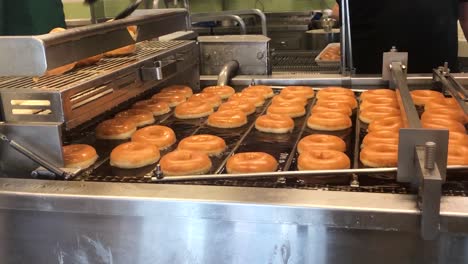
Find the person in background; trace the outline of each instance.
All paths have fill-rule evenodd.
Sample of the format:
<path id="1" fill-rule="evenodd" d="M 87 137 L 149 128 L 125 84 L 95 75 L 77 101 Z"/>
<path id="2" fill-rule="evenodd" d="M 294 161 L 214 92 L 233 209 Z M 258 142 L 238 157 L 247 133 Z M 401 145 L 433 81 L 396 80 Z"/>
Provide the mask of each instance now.
<path id="1" fill-rule="evenodd" d="M 459 19 L 465 35 L 468 36 L 468 0 L 382 0 L 378 1 L 372 0 L 349 0 L 352 41 L 353 62 L 357 73 L 366 74 L 376 74 L 381 72 L 382 66 L 382 53 L 390 50 L 392 46 L 396 46 L 398 50 L 409 53 L 408 72 L 413 73 L 431 73 L 433 68 L 440 66 L 445 62 L 449 62 L 449 67 L 454 71 L 458 70 L 457 54 L 458 50 L 457 23 Z M 337 3 L 334 8 L 334 18 L 339 18 L 339 6 Z"/>

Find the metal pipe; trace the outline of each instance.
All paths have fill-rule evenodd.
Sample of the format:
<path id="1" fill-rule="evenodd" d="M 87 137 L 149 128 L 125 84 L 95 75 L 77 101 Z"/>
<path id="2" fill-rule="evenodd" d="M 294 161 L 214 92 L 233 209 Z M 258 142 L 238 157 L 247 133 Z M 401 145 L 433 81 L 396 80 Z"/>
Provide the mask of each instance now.
<path id="1" fill-rule="evenodd" d="M 351 32 L 350 17 L 349 4 L 349 0 L 344 0 L 345 5 L 346 17 L 346 26 L 347 32 L 346 30 L 347 46 L 347 53 L 345 53 L 348 61 L 348 69 L 350 73 L 350 74 L 354 74 L 355 69 L 354 69 L 352 53 L 352 43 Z"/>
<path id="2" fill-rule="evenodd" d="M 219 12 L 207 13 L 198 13 L 193 15 L 200 16 L 204 16 L 223 15 L 255 15 L 259 16 L 261 20 L 262 34 L 262 35 L 267 36 L 267 22 L 265 14 L 260 10 L 258 9 L 250 9 L 246 10 L 232 10 Z"/>
<path id="3" fill-rule="evenodd" d="M 435 79 L 439 79 L 442 84 L 449 92 L 463 110 L 465 114 L 468 114 L 468 107 L 463 99 L 461 98 L 460 93 L 464 94 L 463 92 L 467 93 L 466 92 L 462 86 L 449 74 L 444 75 L 440 70 L 441 69 L 434 69 L 433 71 Z M 461 86 L 462 87 L 457 87 L 457 86 Z"/>
<path id="4" fill-rule="evenodd" d="M 239 68 L 239 64 L 237 61 L 233 60 L 225 64 L 222 69 L 218 76 L 218 78 L 217 85 L 222 86 L 228 85 L 231 79 L 237 75 L 237 72 Z"/>
<path id="5" fill-rule="evenodd" d="M 193 22 L 200 22 L 217 21 L 221 20 L 228 19 L 234 20 L 238 22 L 240 27 L 240 33 L 244 36 L 247 32 L 245 23 L 241 17 L 236 15 L 223 14 L 219 15 L 203 15 L 195 14 L 191 16 L 192 23 Z"/>
<path id="6" fill-rule="evenodd" d="M 340 3 L 340 13 L 341 29 L 340 33 L 341 37 L 341 52 L 342 56 L 341 57 L 341 72 L 343 76 L 346 72 L 347 70 L 346 59 L 345 55 L 346 53 L 346 44 L 347 40 L 346 35 L 346 18 L 345 13 L 343 8 L 344 6 L 344 2 L 347 0 L 341 0 Z"/>

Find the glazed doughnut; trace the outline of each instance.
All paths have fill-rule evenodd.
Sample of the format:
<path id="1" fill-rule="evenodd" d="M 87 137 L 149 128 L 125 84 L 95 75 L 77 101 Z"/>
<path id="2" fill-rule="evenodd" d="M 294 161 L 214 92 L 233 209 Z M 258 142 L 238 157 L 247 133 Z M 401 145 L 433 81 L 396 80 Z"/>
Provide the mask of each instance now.
<path id="1" fill-rule="evenodd" d="M 380 97 L 374 96 L 376 97 L 369 97 L 361 102 L 360 107 L 361 110 L 363 110 L 368 107 L 373 106 L 389 106 L 395 108 L 399 108 L 398 100 L 394 97 Z"/>
<path id="2" fill-rule="evenodd" d="M 396 167 L 398 164 L 398 145 L 392 144 L 372 144 L 364 146 L 360 153 L 360 160 L 365 166 L 374 168 L 383 167 Z"/>
<path id="3" fill-rule="evenodd" d="M 454 132 L 449 132 L 449 145 L 456 145 L 467 146 L 468 148 L 468 136 L 466 133 Z"/>
<path id="4" fill-rule="evenodd" d="M 153 114 L 153 113 L 147 110 L 141 109 L 128 109 L 128 110 L 121 112 L 116 115 L 116 117 L 123 117 L 132 119 L 136 123 L 137 127 L 140 127 L 154 123 L 155 121 Z"/>
<path id="5" fill-rule="evenodd" d="M 307 126 L 311 129 L 322 131 L 337 131 L 346 129 L 352 127 L 352 121 L 348 115 L 336 112 L 319 112 L 311 115 L 307 121 Z"/>
<path id="6" fill-rule="evenodd" d="M 249 115 L 255 113 L 256 109 L 256 106 L 250 102 L 246 101 L 238 100 L 231 100 L 222 104 L 221 105 L 218 110 L 220 111 L 229 110 L 239 110 L 243 111 L 246 115 Z"/>
<path id="7" fill-rule="evenodd" d="M 304 106 L 307 104 L 307 99 L 308 98 L 286 93 L 281 93 L 281 94 L 274 96 L 272 100 L 272 103 L 285 103 L 300 104 Z"/>
<path id="8" fill-rule="evenodd" d="M 466 133 L 466 131 L 464 125 L 459 122 L 452 119 L 447 119 L 446 117 L 444 118 L 427 118 L 423 120 L 421 120 L 422 127 L 425 128 L 446 129 L 447 129 L 451 132 L 457 132 Z"/>
<path id="9" fill-rule="evenodd" d="M 45 76 L 61 75 L 69 71 L 70 71 L 76 66 L 77 62 L 73 62 L 68 64 L 46 71 Z M 55 33 L 59 32 L 66 31 L 66 29 L 58 27 L 51 30 L 49 33 Z"/>
<path id="10" fill-rule="evenodd" d="M 254 86 L 249 86 L 243 89 L 242 92 L 249 93 L 253 93 L 262 95 L 265 98 L 263 99 L 267 99 L 273 97 L 274 95 L 273 89 L 269 86 L 263 85 L 252 85 Z"/>
<path id="11" fill-rule="evenodd" d="M 300 140 L 297 146 L 297 150 L 299 154 L 307 151 L 320 150 L 333 150 L 342 152 L 346 152 L 346 143 L 340 138 L 336 136 L 323 134 L 315 134 L 304 137 Z"/>
<path id="12" fill-rule="evenodd" d="M 465 113 L 461 109 L 449 108 L 433 108 L 428 110 L 427 110 L 423 113 L 421 117 L 421 122 L 422 120 L 439 119 L 444 119 L 446 118 L 455 120 L 463 124 L 465 124 L 467 120 L 466 119 Z"/>
<path id="13" fill-rule="evenodd" d="M 218 128 L 235 128 L 240 127 L 246 124 L 247 122 L 247 117 L 245 113 L 243 111 L 239 110 L 226 110 L 224 111 L 218 111 L 210 115 L 208 118 L 207 124 L 210 126 Z"/>
<path id="14" fill-rule="evenodd" d="M 207 102 L 196 102 L 193 101 L 189 102 L 184 102 L 176 106 L 174 114 L 176 118 L 183 119 L 194 119 L 204 117 L 209 115 L 213 113 L 213 109 L 211 104 Z"/>
<path id="15" fill-rule="evenodd" d="M 99 54 L 97 55 L 83 59 L 77 62 L 76 65 L 78 67 L 90 66 L 95 64 L 101 60 L 104 56 L 103 54 Z"/>
<path id="16" fill-rule="evenodd" d="M 428 102 L 425 104 L 425 108 L 423 109 L 427 110 L 435 108 L 448 108 L 461 109 L 457 101 L 453 98 L 442 98 L 440 99 Z"/>
<path id="17" fill-rule="evenodd" d="M 161 159 L 160 164 L 161 169 L 164 175 L 169 176 L 196 175 L 208 173 L 212 166 L 211 161 L 207 154 L 202 152 L 185 150 L 177 150 L 167 154 Z"/>
<path id="18" fill-rule="evenodd" d="M 153 145 L 142 142 L 128 142 L 120 145 L 113 149 L 110 155 L 110 165 L 116 167 L 124 169 L 132 169 L 144 167 L 156 163 L 160 158 L 160 153 L 157 147 Z"/>
<path id="19" fill-rule="evenodd" d="M 222 100 L 220 96 L 216 94 L 212 93 L 199 93 L 191 96 L 188 100 L 188 101 L 195 102 L 206 102 L 210 103 L 213 108 L 215 108 L 219 106 L 221 104 Z"/>
<path id="20" fill-rule="evenodd" d="M 267 112 L 269 114 L 284 114 L 288 115 L 293 118 L 304 116 L 306 112 L 304 106 L 298 104 L 286 103 L 273 103 L 268 107 Z"/>
<path id="21" fill-rule="evenodd" d="M 158 102 L 153 100 L 145 100 L 137 102 L 131 107 L 135 109 L 140 109 L 147 110 L 152 112 L 154 116 L 158 116 L 163 115 L 170 112 L 170 108 L 168 103 L 162 101 Z"/>
<path id="22" fill-rule="evenodd" d="M 237 93 L 232 95 L 229 99 L 229 101 L 239 100 L 242 101 L 247 101 L 255 105 L 255 107 L 259 107 L 264 105 L 265 101 L 264 97 L 260 94 L 252 93 L 245 93 L 241 92 L 243 93 Z"/>
<path id="23" fill-rule="evenodd" d="M 342 104 L 331 102 L 323 102 L 323 103 L 313 106 L 312 110 L 311 111 L 312 113 L 325 112 L 337 112 L 351 116 L 353 111 L 352 110 L 347 104 Z"/>
<path id="24" fill-rule="evenodd" d="M 362 93 L 361 93 L 360 97 L 361 101 L 365 101 L 365 100 L 377 97 L 379 98 L 384 97 L 388 98 L 392 98 L 396 99 L 396 94 L 394 90 L 386 89 L 376 89 L 374 90 L 368 90 Z"/>
<path id="25" fill-rule="evenodd" d="M 269 154 L 262 152 L 246 152 L 242 153 L 238 153 L 230 157 L 227 161 L 226 167 L 227 173 L 231 174 L 240 173 L 250 173 L 269 172 L 273 172 L 277 170 L 278 164 L 277 160 Z"/>
<path id="26" fill-rule="evenodd" d="M 357 101 L 354 96 L 351 96 L 343 94 L 335 94 L 337 95 L 329 94 L 323 94 L 316 104 L 319 105 L 323 103 L 335 102 L 336 103 L 343 104 L 347 104 L 350 108 L 355 109 L 358 105 Z"/>
<path id="27" fill-rule="evenodd" d="M 340 151 L 332 150 L 309 150 L 301 153 L 298 158 L 298 169 L 302 171 L 305 170 L 330 170 L 349 169 L 351 163 L 349 157 L 344 153 Z"/>
<path id="28" fill-rule="evenodd" d="M 104 56 L 109 57 L 119 56 L 128 55 L 132 54 L 136 52 L 136 46 L 135 44 L 132 44 L 104 53 Z M 127 29 L 128 32 L 133 39 L 135 41 L 137 38 L 137 27 L 135 26 L 128 26 Z"/>
<path id="29" fill-rule="evenodd" d="M 168 103 L 168 104 L 170 107 L 174 107 L 186 101 L 186 96 L 180 93 L 174 93 L 166 92 L 164 93 L 159 93 L 153 96 L 152 99 L 155 101 L 160 101 Z"/>
<path id="30" fill-rule="evenodd" d="M 289 96 L 302 97 L 308 99 L 310 99 L 314 97 L 315 96 L 315 92 L 312 87 L 306 86 L 288 86 L 281 90 L 281 91 L 280 95 Z"/>
<path id="31" fill-rule="evenodd" d="M 382 118 L 391 117 L 401 117 L 401 114 L 399 109 L 389 106 L 370 106 L 360 111 L 359 119 L 363 122 L 368 124 L 375 120 Z"/>
<path id="32" fill-rule="evenodd" d="M 292 118 L 287 115 L 283 114 L 268 114 L 260 116 L 256 119 L 255 126 L 257 130 L 264 132 L 270 133 L 274 133 L 278 134 L 292 132 L 294 128 L 294 122 Z"/>
<path id="33" fill-rule="evenodd" d="M 317 99 L 320 99 L 325 96 L 336 95 L 346 95 L 354 98 L 355 94 L 354 93 L 351 89 L 340 87 L 327 87 L 318 91 L 317 96 L 316 94 Z"/>
<path id="34" fill-rule="evenodd" d="M 168 148 L 173 145 L 176 141 L 176 136 L 174 132 L 171 128 L 164 126 L 156 125 L 152 125 L 154 126 L 149 126 L 138 130 L 133 134 L 131 138 L 133 142 L 142 142 L 146 144 L 150 144 L 156 146 L 159 150 L 163 150 Z"/>
<path id="35" fill-rule="evenodd" d="M 393 117 L 390 117 L 380 118 L 373 121 L 369 124 L 368 128 L 368 132 L 372 132 L 384 130 L 391 131 L 398 133 L 399 129 L 404 127 L 403 121 L 402 121 L 401 117 L 397 116 Z"/>
<path id="36" fill-rule="evenodd" d="M 175 93 L 182 94 L 187 98 L 191 97 L 193 94 L 192 88 L 188 87 L 190 86 L 178 85 L 172 85 L 161 89 L 161 93 Z"/>
<path id="37" fill-rule="evenodd" d="M 210 86 L 208 87 L 207 87 L 202 90 L 202 93 L 213 93 L 219 95 L 222 99 L 226 99 L 228 98 L 235 93 L 235 91 L 232 87 L 228 86 Z"/>
<path id="38" fill-rule="evenodd" d="M 443 94 L 439 92 L 430 90 L 415 90 L 410 92 L 415 105 L 419 106 L 423 106 L 428 102 L 440 100 L 444 98 Z"/>
<path id="39" fill-rule="evenodd" d="M 449 144 L 448 150 L 448 154 L 447 165 L 451 166 L 458 165 L 468 165 L 468 147 L 464 146 L 452 145 Z"/>
<path id="40" fill-rule="evenodd" d="M 182 150 L 197 151 L 203 152 L 210 156 L 215 156 L 221 154 L 226 148 L 226 143 L 222 138 L 212 135 L 204 134 L 196 135 L 184 138 L 178 145 L 178 150 Z"/>
<path id="41" fill-rule="evenodd" d="M 96 131 L 96 138 L 100 139 L 113 140 L 121 140 L 130 138 L 136 130 L 136 124 L 134 120 L 127 118 L 115 118 L 108 120 L 104 121 L 97 126 Z"/>
<path id="42" fill-rule="evenodd" d="M 89 167 L 95 163 L 98 158 L 98 156 L 95 149 L 91 146 L 83 144 L 74 144 L 68 145 L 63 147 L 63 156 L 64 164 L 65 168 L 78 168 L 85 169 Z"/>
<path id="43" fill-rule="evenodd" d="M 385 130 L 381 130 L 377 131 L 369 132 L 363 139 L 361 147 L 364 147 L 369 145 L 378 144 L 385 144 L 398 145 L 399 139 L 399 134 L 397 131 Z"/>

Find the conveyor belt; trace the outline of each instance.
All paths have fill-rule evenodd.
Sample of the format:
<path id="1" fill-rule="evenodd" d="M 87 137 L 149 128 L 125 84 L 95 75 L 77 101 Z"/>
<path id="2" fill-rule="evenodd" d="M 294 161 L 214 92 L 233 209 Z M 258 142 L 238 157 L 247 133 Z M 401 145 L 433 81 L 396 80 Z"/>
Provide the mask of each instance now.
<path id="1" fill-rule="evenodd" d="M 293 74 L 302 73 L 311 73 L 324 74 L 339 73 L 339 65 L 324 66 L 320 66 L 315 62 L 315 58 L 321 51 L 308 51 L 306 52 L 277 52 L 272 54 L 273 74 L 278 73 L 295 73 Z"/>

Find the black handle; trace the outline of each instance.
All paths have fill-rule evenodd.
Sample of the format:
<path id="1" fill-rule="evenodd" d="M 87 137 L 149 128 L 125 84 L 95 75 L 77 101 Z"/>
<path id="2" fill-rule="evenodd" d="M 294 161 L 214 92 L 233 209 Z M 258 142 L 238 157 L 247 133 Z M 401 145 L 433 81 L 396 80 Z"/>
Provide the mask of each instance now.
<path id="1" fill-rule="evenodd" d="M 127 17 L 133 13 L 138 7 L 142 2 L 142 0 L 137 0 L 135 3 L 131 4 L 124 10 L 115 17 L 114 20 L 122 19 Z"/>

